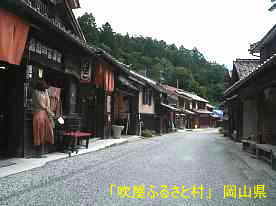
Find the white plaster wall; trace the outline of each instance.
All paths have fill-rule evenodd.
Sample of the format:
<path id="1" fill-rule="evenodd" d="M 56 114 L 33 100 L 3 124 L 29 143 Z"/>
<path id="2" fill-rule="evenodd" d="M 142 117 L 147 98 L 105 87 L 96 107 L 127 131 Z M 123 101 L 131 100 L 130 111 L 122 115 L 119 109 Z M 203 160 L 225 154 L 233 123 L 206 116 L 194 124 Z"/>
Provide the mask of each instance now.
<path id="1" fill-rule="evenodd" d="M 143 105 L 143 96 L 141 90 L 139 93 L 139 113 L 152 114 L 156 113 L 155 112 L 155 104 L 154 99 L 152 94 L 152 100 L 151 105 Z"/>

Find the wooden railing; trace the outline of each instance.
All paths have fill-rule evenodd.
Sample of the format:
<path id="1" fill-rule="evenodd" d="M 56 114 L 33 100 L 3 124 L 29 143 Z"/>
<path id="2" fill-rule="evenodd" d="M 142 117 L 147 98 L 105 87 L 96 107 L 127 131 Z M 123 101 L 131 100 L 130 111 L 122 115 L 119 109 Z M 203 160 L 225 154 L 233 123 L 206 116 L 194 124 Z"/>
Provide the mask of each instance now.
<path id="1" fill-rule="evenodd" d="M 93 49 L 93 48 L 86 44 L 86 42 L 77 35 L 72 32 L 71 30 L 67 29 L 61 21 L 56 17 L 51 17 L 49 14 L 49 9 L 47 5 L 40 0 L 20 0 L 23 2 L 30 8 L 37 12 L 39 14 L 59 29 L 68 35 L 72 38 L 77 41 L 85 47 L 90 50 Z"/>
<path id="2" fill-rule="evenodd" d="M 49 12 L 48 8 L 46 4 L 39 0 L 24 0 L 29 6 L 41 14 L 45 16 L 48 16 L 48 12 Z"/>

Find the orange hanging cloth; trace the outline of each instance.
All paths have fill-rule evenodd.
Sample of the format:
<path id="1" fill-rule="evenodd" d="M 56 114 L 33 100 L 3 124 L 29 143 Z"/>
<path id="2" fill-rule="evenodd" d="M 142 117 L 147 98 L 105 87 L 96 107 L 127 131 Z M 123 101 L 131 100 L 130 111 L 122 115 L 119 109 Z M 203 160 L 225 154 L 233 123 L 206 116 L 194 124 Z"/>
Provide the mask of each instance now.
<path id="1" fill-rule="evenodd" d="M 112 71 L 109 71 L 108 78 L 108 92 L 112 92 L 111 87 L 112 75 Z"/>
<path id="2" fill-rule="evenodd" d="M 27 39 L 30 27 L 28 24 L 24 23 L 22 19 L 19 17 L 1 8 L 0 9 L 0 60 L 3 61 L 7 62 L 11 64 L 20 65 L 26 44 Z"/>
<path id="3" fill-rule="evenodd" d="M 114 90 L 114 74 L 112 71 L 110 74 L 110 92 L 113 92 Z"/>
<path id="4" fill-rule="evenodd" d="M 109 71 L 110 70 L 106 69 L 104 77 L 105 77 L 104 84 L 105 82 L 104 89 L 105 87 L 105 91 L 109 92 Z"/>
<path id="5" fill-rule="evenodd" d="M 104 75 L 104 69 L 102 64 L 100 62 L 97 66 L 95 77 L 95 84 L 99 87 L 104 87 L 103 83 Z"/>

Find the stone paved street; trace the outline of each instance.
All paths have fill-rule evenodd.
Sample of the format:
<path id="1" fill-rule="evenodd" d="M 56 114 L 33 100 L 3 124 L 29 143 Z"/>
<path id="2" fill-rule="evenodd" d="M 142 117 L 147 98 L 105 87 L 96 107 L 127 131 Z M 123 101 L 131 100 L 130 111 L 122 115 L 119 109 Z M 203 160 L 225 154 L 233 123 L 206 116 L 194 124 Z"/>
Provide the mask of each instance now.
<path id="1" fill-rule="evenodd" d="M 80 205 L 103 206 L 128 206 L 132 205 L 147 206 L 153 205 L 160 206 L 212 205 L 270 206 L 275 206 L 276 198 L 276 179 L 275 172 L 264 172 L 269 168 L 264 162 L 257 163 L 258 171 L 250 166 L 239 154 L 246 155 L 230 147 L 233 143 L 223 137 L 214 130 L 195 132 L 181 132 L 138 141 L 79 156 L 51 162 L 41 168 L 0 179 L 0 206 L 9 205 L 56 206 L 76 206 Z M 154 185 L 156 192 L 160 191 L 160 185 L 167 185 L 171 188 L 174 184 L 178 186 L 185 185 L 190 189 L 194 183 L 198 188 L 201 184 L 206 188 L 210 188 L 212 196 L 210 200 L 205 196 L 209 193 L 205 190 L 203 200 L 198 196 L 194 199 L 190 194 L 190 199 L 178 198 L 165 198 L 157 197 L 151 200 L 148 196 L 144 199 L 128 198 L 119 198 L 115 188 L 110 196 L 110 183 L 119 186 L 126 186 L 145 185 L 147 192 L 150 185 Z M 224 185 L 235 185 L 252 187 L 256 184 L 264 184 L 268 186 L 268 195 L 266 199 L 259 200 L 252 198 L 230 199 L 224 199 Z"/>

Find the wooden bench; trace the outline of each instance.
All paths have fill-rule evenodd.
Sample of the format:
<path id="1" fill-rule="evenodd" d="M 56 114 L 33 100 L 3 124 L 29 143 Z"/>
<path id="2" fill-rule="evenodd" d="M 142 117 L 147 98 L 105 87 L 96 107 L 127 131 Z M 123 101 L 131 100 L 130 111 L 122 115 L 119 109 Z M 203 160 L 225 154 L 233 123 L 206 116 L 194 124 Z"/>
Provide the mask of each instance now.
<path id="1" fill-rule="evenodd" d="M 243 150 L 251 153 L 255 155 L 256 153 L 256 141 L 255 141 L 248 139 L 244 139 L 240 141 L 242 142 L 242 148 Z"/>
<path id="2" fill-rule="evenodd" d="M 93 134 L 92 132 L 85 132 L 78 131 L 74 132 L 65 132 L 63 135 L 71 138 L 70 141 L 68 149 L 68 154 L 70 158 L 71 154 L 71 153 L 75 151 L 77 154 L 79 149 L 78 145 L 80 144 L 80 140 L 85 139 L 86 141 L 86 143 L 85 148 L 88 149 L 89 143 L 90 138 L 94 135 Z"/>
<path id="3" fill-rule="evenodd" d="M 263 159 L 269 163 L 272 167 L 272 169 L 276 170 L 276 145 L 264 144 L 256 144 L 256 155 L 257 159 Z"/>

